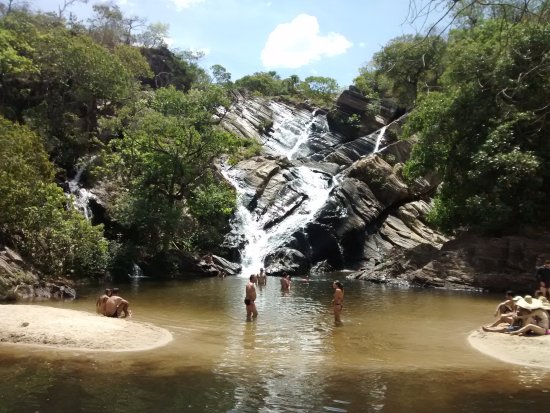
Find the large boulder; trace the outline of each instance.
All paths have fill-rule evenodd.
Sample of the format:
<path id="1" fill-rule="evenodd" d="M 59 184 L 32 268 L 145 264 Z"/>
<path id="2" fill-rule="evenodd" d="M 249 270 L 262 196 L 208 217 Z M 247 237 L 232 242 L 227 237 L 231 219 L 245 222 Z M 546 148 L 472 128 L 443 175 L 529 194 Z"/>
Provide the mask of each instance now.
<path id="1" fill-rule="evenodd" d="M 384 260 L 374 267 L 361 269 L 350 277 L 371 281 L 453 289 L 477 289 L 500 292 L 510 289 L 522 294 L 527 293 L 532 294 L 537 287 L 534 274 L 536 265 L 550 255 L 550 231 L 541 233 L 496 237 L 488 237 L 466 233 L 446 242 L 439 248 L 426 244 L 411 248 L 403 247 L 392 251 Z"/>

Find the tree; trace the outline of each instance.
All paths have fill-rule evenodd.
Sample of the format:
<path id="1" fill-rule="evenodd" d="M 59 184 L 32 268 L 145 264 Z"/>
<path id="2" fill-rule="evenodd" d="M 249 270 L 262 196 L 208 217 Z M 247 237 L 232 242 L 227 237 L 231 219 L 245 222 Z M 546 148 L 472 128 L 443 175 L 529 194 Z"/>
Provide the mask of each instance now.
<path id="1" fill-rule="evenodd" d="M 417 107 L 410 116 L 406 126 L 406 135 L 419 138 L 405 172 L 412 178 L 434 170 L 443 178 L 443 184 L 437 196 L 433 219 L 442 227 L 449 230 L 462 226 L 492 232 L 511 230 L 530 224 L 546 225 L 549 221 L 547 211 L 550 206 L 546 188 L 550 187 L 550 158 L 548 97 L 550 93 L 550 33 L 547 23 L 518 24 L 495 19 L 482 22 L 469 30 L 459 30 L 452 33 L 446 57 L 446 69 L 441 78 L 442 90 L 422 96 Z"/>
<path id="2" fill-rule="evenodd" d="M 219 155 L 236 149 L 239 141 L 217 126 L 213 116 L 221 105 L 226 107 L 229 103 L 222 88 L 212 86 L 201 90 L 194 89 L 185 94 L 172 87 L 160 89 L 150 96 L 146 96 L 129 109 L 126 118 L 120 120 L 122 138 L 112 140 L 104 157 L 105 164 L 104 171 L 120 182 L 125 189 L 115 204 L 114 217 L 122 225 L 133 230 L 137 234 L 136 243 L 142 246 L 144 255 L 152 255 L 166 250 L 172 245 L 177 245 L 181 248 L 189 249 L 199 228 L 196 219 L 202 215 L 193 215 L 197 208 L 189 210 L 189 200 L 194 197 L 202 199 L 211 195 L 214 200 L 219 192 L 213 186 L 224 187 L 210 180 L 213 161 Z M 218 214 L 227 215 L 227 202 L 215 202 L 210 205 Z M 234 204 L 234 193 L 230 200 Z M 197 201 L 194 206 L 204 204 Z M 220 205 L 219 209 L 213 205 Z"/>
<path id="3" fill-rule="evenodd" d="M 215 82 L 221 85 L 226 86 L 231 84 L 231 73 L 227 72 L 227 70 L 222 66 L 218 64 L 211 66 L 212 75 L 213 75 Z"/>
<path id="4" fill-rule="evenodd" d="M 26 127 L 18 125 L 0 117 L 0 242 L 13 246 L 22 252 L 34 266 L 48 275 L 67 275 L 73 273 L 78 276 L 91 276 L 103 274 L 108 262 L 107 242 L 103 237 L 103 230 L 101 226 L 92 227 L 72 206 L 71 201 L 54 182 L 55 168 L 50 162 L 39 137 Z"/>
<path id="5" fill-rule="evenodd" d="M 255 92 L 264 96 L 276 96 L 280 94 L 282 90 L 282 84 L 280 78 L 276 72 L 271 71 L 269 72 L 257 72 L 252 75 L 247 75 L 236 81 L 235 86 L 249 90 L 251 92 Z"/>
<path id="6" fill-rule="evenodd" d="M 339 86 L 336 80 L 332 78 L 319 76 L 310 76 L 300 83 L 298 87 L 305 97 L 324 104 L 328 104 L 334 101 L 340 90 Z"/>
<path id="7" fill-rule="evenodd" d="M 164 23 L 157 22 L 148 25 L 146 30 L 138 36 L 138 40 L 142 43 L 144 47 L 149 48 L 156 48 L 167 47 L 166 40 L 168 36 L 169 30 L 169 25 Z"/>
<path id="8" fill-rule="evenodd" d="M 359 81 L 361 87 L 366 89 L 369 94 L 377 90 L 384 96 L 393 98 L 402 105 L 412 108 L 419 92 L 424 91 L 428 92 L 436 87 L 440 76 L 443 70 L 441 59 L 444 53 L 445 41 L 437 36 L 404 35 L 392 40 L 380 51 L 375 54 L 372 62 L 373 72 L 363 68 Z"/>

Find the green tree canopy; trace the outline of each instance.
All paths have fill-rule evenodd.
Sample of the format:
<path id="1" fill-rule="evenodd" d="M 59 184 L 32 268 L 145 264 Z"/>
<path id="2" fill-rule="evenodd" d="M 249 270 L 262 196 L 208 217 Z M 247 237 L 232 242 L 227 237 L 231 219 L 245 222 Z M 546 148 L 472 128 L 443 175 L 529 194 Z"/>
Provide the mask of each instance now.
<path id="1" fill-rule="evenodd" d="M 64 275 L 87 276 L 102 275 L 108 263 L 107 241 L 103 237 L 102 226 L 92 227 L 72 205 L 71 201 L 54 182 L 55 169 L 50 162 L 39 137 L 26 127 L 14 124 L 0 116 L 0 241 L 5 244 L 14 246 L 30 259 L 31 263 L 48 275 Z"/>
<path id="2" fill-rule="evenodd" d="M 196 234 L 215 222 L 204 222 L 204 228 L 198 226 L 197 220 L 201 215 L 196 207 L 189 210 L 189 200 L 197 197 L 202 200 L 209 196 L 214 197 L 207 216 L 211 218 L 213 208 L 220 215 L 227 217 L 234 203 L 234 193 L 223 189 L 224 185 L 215 183 L 211 178 L 214 159 L 237 148 L 239 141 L 216 125 L 214 115 L 219 107 L 229 104 L 222 88 L 213 86 L 199 90 L 194 89 L 185 94 L 172 87 L 159 89 L 130 107 L 125 118 L 119 119 L 123 137 L 111 141 L 109 150 L 105 155 L 105 170 L 125 188 L 124 195 L 116 202 L 115 217 L 121 224 L 136 231 L 139 241 L 149 255 L 167 249 L 172 245 L 178 245 L 182 248 L 189 248 Z M 230 197 L 224 202 L 216 201 L 220 193 Z M 203 201 L 197 201 L 192 205 L 203 205 Z"/>
<path id="3" fill-rule="evenodd" d="M 407 122 L 406 132 L 408 136 L 416 135 L 419 141 L 405 170 L 412 177 L 434 170 L 443 178 L 443 184 L 437 197 L 434 220 L 444 228 L 451 229 L 463 226 L 496 232 L 520 227 L 526 224 L 547 224 L 549 220 L 547 212 L 550 202 L 547 191 L 550 186 L 550 154 L 548 97 L 550 93 L 550 29 L 547 23 L 530 22 L 524 25 L 495 19 L 482 22 L 470 30 L 458 30 L 452 33 L 446 57 L 446 69 L 441 78 L 441 90 L 423 96 Z"/>

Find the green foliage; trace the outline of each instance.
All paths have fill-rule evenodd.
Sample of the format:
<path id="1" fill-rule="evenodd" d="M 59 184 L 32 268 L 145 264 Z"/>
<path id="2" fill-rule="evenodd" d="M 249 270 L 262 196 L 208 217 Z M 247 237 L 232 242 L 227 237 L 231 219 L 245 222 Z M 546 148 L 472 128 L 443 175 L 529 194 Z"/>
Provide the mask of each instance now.
<path id="1" fill-rule="evenodd" d="M 447 230 L 463 226 L 494 232 L 517 228 L 527 224 L 545 224 L 549 221 L 547 211 L 550 206 L 547 190 L 550 186 L 550 149 L 548 119 L 548 97 L 550 93 L 550 31 L 548 25 L 534 22 L 514 24 L 501 20 L 487 20 L 468 30 L 460 30 L 452 33 L 445 59 L 447 68 L 441 78 L 442 90 L 422 97 L 416 109 L 409 118 L 405 130 L 406 136 L 417 135 L 419 142 L 405 171 L 406 175 L 413 178 L 429 171 L 435 171 L 445 180 L 437 196 L 436 207 L 432 215 L 434 221 Z"/>
<path id="2" fill-rule="evenodd" d="M 258 72 L 251 75 L 245 76 L 234 83 L 236 87 L 247 89 L 248 91 L 257 93 L 264 96 L 275 96 L 280 95 L 283 90 L 280 77 L 274 72 Z"/>
<path id="3" fill-rule="evenodd" d="M 195 189 L 189 198 L 189 208 L 191 215 L 197 219 L 197 224 L 194 233 L 195 243 L 201 247 L 201 249 L 214 250 L 223 241 L 223 234 L 227 233 L 228 225 L 228 220 L 234 210 L 236 203 L 236 199 L 235 190 L 221 179 L 216 180 L 210 175 L 204 179 L 204 183 Z"/>
<path id="4" fill-rule="evenodd" d="M 149 25 L 145 31 L 139 35 L 139 39 L 143 46 L 147 48 L 154 48 L 167 47 L 165 40 L 168 36 L 169 30 L 169 26 L 170 25 L 158 22 Z"/>
<path id="5" fill-rule="evenodd" d="M 114 48 L 114 53 L 118 58 L 124 67 L 125 71 L 132 77 L 135 79 L 146 78 L 152 78 L 153 73 L 148 63 L 136 47 L 127 45 L 119 45 Z"/>
<path id="6" fill-rule="evenodd" d="M 215 82 L 219 84 L 224 86 L 228 86 L 231 85 L 231 73 L 227 72 L 227 70 L 222 66 L 218 64 L 211 66 L 212 75 L 213 75 Z"/>
<path id="7" fill-rule="evenodd" d="M 104 171 L 112 175 L 112 179 L 118 179 L 125 190 L 116 202 L 114 217 L 120 224 L 133 230 L 137 235 L 136 241 L 149 255 L 165 250 L 174 244 L 184 249 L 188 246 L 196 227 L 195 220 L 201 217 L 188 210 L 189 199 L 208 183 L 213 160 L 223 153 L 230 153 L 239 146 L 240 141 L 216 125 L 213 114 L 222 106 L 229 104 L 222 87 L 212 86 L 201 90 L 192 90 L 185 94 L 172 87 L 159 89 L 154 94 L 146 95 L 126 112 L 126 116 L 116 124 L 123 128 L 119 133 L 121 138 L 112 140 L 104 157 Z M 218 211 L 223 215 L 226 211 L 222 209 Z"/>
<path id="8" fill-rule="evenodd" d="M 298 85 L 298 89 L 302 92 L 305 97 L 321 104 L 327 105 L 335 101 L 340 89 L 335 79 L 327 77 L 317 76 L 310 76 Z"/>
<path id="9" fill-rule="evenodd" d="M 446 44 L 444 40 L 437 36 L 431 36 L 427 37 L 419 35 L 406 35 L 394 39 L 379 52 L 374 55 L 372 64 L 376 70 L 375 79 L 383 94 L 395 99 L 401 104 L 408 107 L 413 106 L 419 92 L 432 90 L 437 84 L 443 68 L 441 61 Z"/>
<path id="10" fill-rule="evenodd" d="M 45 273 L 52 275 L 64 275 L 72 273 L 78 276 L 88 276 L 100 274 L 105 270 L 108 258 L 106 241 L 102 238 L 102 226 L 93 227 L 70 205 L 70 201 L 53 181 L 55 171 L 46 153 L 38 136 L 25 127 L 14 124 L 4 118 L 0 118 L 0 238 L 3 242 L 16 247 L 31 260 L 32 264 Z"/>

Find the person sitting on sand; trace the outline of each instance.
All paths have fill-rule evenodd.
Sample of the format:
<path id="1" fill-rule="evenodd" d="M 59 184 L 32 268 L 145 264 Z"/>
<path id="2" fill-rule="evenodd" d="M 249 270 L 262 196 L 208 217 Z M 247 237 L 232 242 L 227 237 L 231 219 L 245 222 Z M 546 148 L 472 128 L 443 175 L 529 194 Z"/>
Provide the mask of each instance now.
<path id="1" fill-rule="evenodd" d="M 509 290 L 507 290 L 505 296 L 505 301 L 502 302 L 497 305 L 495 312 L 495 316 L 500 316 L 504 314 L 506 314 L 513 313 L 516 308 L 514 299 L 515 295 L 513 291 Z M 521 298 L 518 295 L 518 299 Z"/>
<path id="2" fill-rule="evenodd" d="M 117 287 L 112 290 L 112 295 L 108 299 L 105 304 L 105 311 L 103 314 L 108 317 L 118 318 L 123 314 L 125 314 L 121 317 L 125 318 L 131 316 L 131 312 L 128 307 L 129 307 L 129 302 L 125 300 L 117 294 L 119 291 Z"/>
<path id="3" fill-rule="evenodd" d="M 511 313 L 502 314 L 494 323 L 486 326 L 482 326 L 482 330 L 486 332 L 494 332 L 503 333 L 516 330 L 524 326 L 526 321 L 529 317 L 531 309 L 531 304 L 534 299 L 530 296 L 525 296 L 525 299 L 520 296 L 517 296 L 512 299 L 516 304 L 516 310 Z M 520 301 L 522 305 L 517 305 Z"/>
<path id="4" fill-rule="evenodd" d="M 547 311 L 550 307 L 546 305 L 540 300 L 533 299 L 530 305 L 532 309 L 524 326 L 516 331 L 509 332 L 510 335 L 523 335 L 527 334 L 544 335 L 550 334 L 550 329 L 549 317 Z M 519 301 L 517 305 L 521 305 Z"/>
<path id="5" fill-rule="evenodd" d="M 112 290 L 110 288 L 106 288 L 108 289 L 105 289 L 104 294 L 99 297 L 96 302 L 96 313 L 104 315 L 105 313 L 105 306 L 106 302 L 112 294 Z"/>

